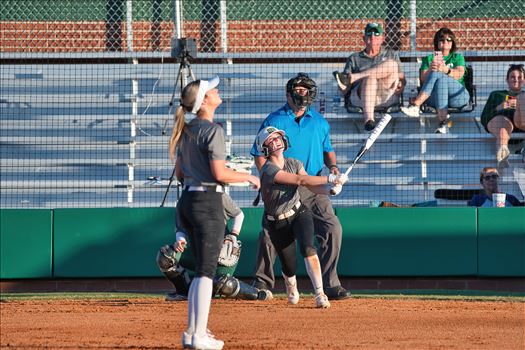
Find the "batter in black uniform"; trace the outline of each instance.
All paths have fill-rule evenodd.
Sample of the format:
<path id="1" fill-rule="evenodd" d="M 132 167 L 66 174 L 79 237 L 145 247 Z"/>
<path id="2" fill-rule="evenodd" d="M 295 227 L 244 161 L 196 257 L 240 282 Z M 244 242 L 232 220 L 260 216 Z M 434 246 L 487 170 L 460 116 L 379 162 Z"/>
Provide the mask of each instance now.
<path id="1" fill-rule="evenodd" d="M 298 242 L 301 254 L 304 258 L 307 272 L 311 280 L 314 289 L 316 306 L 320 308 L 330 308 L 330 303 L 324 291 L 323 286 L 320 263 L 314 243 L 314 227 L 312 214 L 309 208 L 301 204 L 298 186 L 307 186 L 313 193 L 329 194 L 329 188 L 325 184 L 344 184 L 348 177 L 343 174 L 331 174 L 327 176 L 309 176 L 300 161 L 293 158 L 285 158 L 283 154 L 289 145 L 284 131 L 271 126 L 264 128 L 258 133 L 256 143 L 259 150 L 268 159 L 260 170 L 261 184 L 261 193 L 264 203 L 263 226 L 268 230 L 271 241 L 276 250 L 282 265 L 282 271 L 289 303 L 297 304 L 299 300 L 296 277 L 297 264 L 296 257 L 296 241 Z"/>
<path id="2" fill-rule="evenodd" d="M 224 183 L 249 182 L 257 189 L 260 185 L 259 179 L 252 175 L 231 170 L 225 167 L 226 154 L 223 128 L 213 122 L 215 111 L 222 102 L 217 88 L 220 78 L 216 77 L 210 80 L 196 80 L 186 85 L 182 91 L 180 105 L 177 109 L 169 147 L 171 159 L 176 158 L 176 167 L 177 177 L 183 176 L 185 187 L 177 206 L 182 226 L 186 228 L 195 262 L 195 277 L 191 283 L 188 295 L 188 326 L 182 337 L 183 347 L 197 349 L 222 349 L 224 342 L 215 338 L 206 330 L 210 308 L 214 277 L 225 229 L 222 195 Z M 186 124 L 185 112 L 190 112 L 197 115 Z M 186 241 L 176 241 L 177 245 L 184 245 Z"/>

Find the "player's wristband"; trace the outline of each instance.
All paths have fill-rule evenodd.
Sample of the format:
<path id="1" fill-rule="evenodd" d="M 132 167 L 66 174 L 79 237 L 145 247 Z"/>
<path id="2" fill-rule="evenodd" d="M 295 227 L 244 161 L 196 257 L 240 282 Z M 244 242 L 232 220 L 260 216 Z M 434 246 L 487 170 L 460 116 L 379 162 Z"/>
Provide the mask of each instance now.
<path id="1" fill-rule="evenodd" d="M 328 168 L 331 170 L 334 168 L 338 169 L 338 166 L 334 164 L 330 165 Z"/>

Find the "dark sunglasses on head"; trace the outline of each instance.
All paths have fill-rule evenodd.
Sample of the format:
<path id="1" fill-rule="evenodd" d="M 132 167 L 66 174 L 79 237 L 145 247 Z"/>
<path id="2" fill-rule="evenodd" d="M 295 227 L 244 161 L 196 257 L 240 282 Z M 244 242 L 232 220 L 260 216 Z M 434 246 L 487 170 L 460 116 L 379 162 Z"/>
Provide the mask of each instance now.
<path id="1" fill-rule="evenodd" d="M 500 175 L 494 174 L 490 175 L 487 175 L 483 177 L 485 181 L 486 180 L 492 180 L 490 179 L 496 180 L 500 177 L 498 176 Z"/>
<path id="2" fill-rule="evenodd" d="M 373 32 L 369 32 L 365 35 L 368 36 L 379 36 L 382 34 L 376 31 L 371 31 Z"/>
<path id="3" fill-rule="evenodd" d="M 450 42 L 454 41 L 450 38 L 442 38 L 438 40 L 441 42 L 446 42 L 444 41 L 448 42 Z"/>

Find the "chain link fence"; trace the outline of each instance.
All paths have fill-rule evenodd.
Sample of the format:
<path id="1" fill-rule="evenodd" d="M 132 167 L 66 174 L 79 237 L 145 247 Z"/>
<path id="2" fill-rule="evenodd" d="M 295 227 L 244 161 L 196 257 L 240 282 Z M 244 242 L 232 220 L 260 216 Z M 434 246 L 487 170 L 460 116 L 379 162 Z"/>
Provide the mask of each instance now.
<path id="1" fill-rule="evenodd" d="M 405 103 L 418 92 L 420 59 L 433 51 L 433 35 L 440 27 L 448 27 L 457 35 L 459 49 L 473 70 L 475 101 L 472 111 L 454 114 L 450 135 L 435 136 L 435 115 L 430 112 L 418 119 L 408 119 L 398 112 L 380 140 L 352 172 L 348 189 L 333 199 L 336 206 L 367 206 L 387 202 L 403 205 L 429 205 L 452 206 L 465 205 L 466 199 L 479 189 L 479 172 L 483 166 L 496 166 L 495 138 L 480 123 L 480 116 L 490 91 L 507 89 L 505 77 L 509 65 L 525 62 L 525 8 L 520 0 L 503 2 L 495 0 L 384 0 L 378 1 L 340 0 L 133 0 L 25 1 L 3 0 L 0 16 L 0 113 L 0 203 L 2 208 L 53 208 L 68 207 L 159 206 L 166 195 L 166 205 L 173 206 L 180 190 L 176 181 L 170 182 L 173 166 L 167 157 L 167 144 L 180 87 L 190 79 L 220 75 L 223 101 L 216 118 L 225 128 L 230 156 L 249 157 L 249 149 L 264 117 L 285 103 L 284 87 L 287 80 L 298 72 L 306 72 L 317 81 L 319 92 L 314 107 L 323 112 L 331 125 L 332 141 L 341 168 L 346 168 L 368 134 L 363 130 L 362 113 L 347 109 L 332 76 L 333 71 L 342 70 L 348 55 L 364 48 L 363 31 L 368 22 L 379 22 L 385 29 L 385 46 L 399 51 L 407 79 L 403 95 Z M 521 154 L 523 133 L 513 133 L 509 142 L 510 166 L 501 170 L 501 188 L 522 200 L 525 189 L 525 173 Z M 181 38 L 195 39 L 197 51 L 186 62 L 174 48 Z M 231 186 L 230 193 L 243 206 L 249 206 L 255 194 L 244 186 Z"/>

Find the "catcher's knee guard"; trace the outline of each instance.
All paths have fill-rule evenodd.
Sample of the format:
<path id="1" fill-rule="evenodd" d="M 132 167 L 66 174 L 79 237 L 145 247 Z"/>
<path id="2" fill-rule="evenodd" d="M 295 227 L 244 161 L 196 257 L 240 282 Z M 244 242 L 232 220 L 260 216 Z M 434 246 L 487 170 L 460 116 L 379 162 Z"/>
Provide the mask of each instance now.
<path id="1" fill-rule="evenodd" d="M 178 294 L 187 295 L 188 293 L 191 280 L 187 271 L 183 267 L 178 264 L 177 254 L 171 245 L 166 245 L 160 248 L 157 254 L 156 261 L 158 266 L 160 270 L 168 280 L 172 283 L 176 290 Z"/>
<path id="2" fill-rule="evenodd" d="M 241 281 L 234 277 L 226 275 L 220 275 L 215 277 L 213 282 L 214 288 L 214 295 L 218 295 L 223 296 L 227 298 L 234 298 L 246 300 L 258 300 L 258 290 L 254 287 L 246 283 Z"/>

